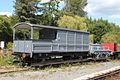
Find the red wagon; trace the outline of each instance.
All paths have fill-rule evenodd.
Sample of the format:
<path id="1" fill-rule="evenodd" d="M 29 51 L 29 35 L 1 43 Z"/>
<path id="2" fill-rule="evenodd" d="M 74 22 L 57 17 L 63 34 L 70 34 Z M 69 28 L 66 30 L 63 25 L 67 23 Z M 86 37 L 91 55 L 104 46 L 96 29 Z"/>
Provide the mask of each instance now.
<path id="1" fill-rule="evenodd" d="M 103 43 L 101 44 L 105 50 L 111 50 L 113 53 L 113 57 L 116 59 L 120 58 L 120 43 L 115 44 L 117 43 Z"/>

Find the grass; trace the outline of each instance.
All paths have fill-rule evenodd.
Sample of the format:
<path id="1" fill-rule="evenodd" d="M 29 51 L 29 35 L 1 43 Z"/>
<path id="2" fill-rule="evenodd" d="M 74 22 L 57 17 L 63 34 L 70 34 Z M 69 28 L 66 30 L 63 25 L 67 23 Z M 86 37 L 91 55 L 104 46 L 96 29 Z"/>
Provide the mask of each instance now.
<path id="1" fill-rule="evenodd" d="M 13 56 L 1 56 L 0 59 L 0 66 L 8 66 L 13 65 Z"/>
<path id="2" fill-rule="evenodd" d="M 84 62 L 80 63 L 76 63 L 64 64 L 63 64 L 55 66 L 48 66 L 42 69 L 38 69 L 37 71 L 44 72 L 49 72 L 47 73 L 52 74 L 56 72 L 67 72 L 65 71 L 69 72 L 73 70 L 84 69 L 82 68 L 92 67 L 90 68 L 94 67 L 93 68 L 98 66 L 101 65 L 99 62 Z M 33 69 L 33 71 L 34 71 L 34 70 Z"/>
<path id="3" fill-rule="evenodd" d="M 0 56 L 0 66 L 6 66 L 4 67 L 8 66 L 12 66 L 13 65 L 14 57 L 12 55 L 8 56 L 9 55 L 2 55 L 4 56 Z"/>
<path id="4" fill-rule="evenodd" d="M 3 50 L 0 49 L 0 67 L 4 67 L 11 66 L 13 65 L 14 57 L 12 54 L 13 53 L 11 49 L 9 49 L 5 50 L 7 49 Z"/>

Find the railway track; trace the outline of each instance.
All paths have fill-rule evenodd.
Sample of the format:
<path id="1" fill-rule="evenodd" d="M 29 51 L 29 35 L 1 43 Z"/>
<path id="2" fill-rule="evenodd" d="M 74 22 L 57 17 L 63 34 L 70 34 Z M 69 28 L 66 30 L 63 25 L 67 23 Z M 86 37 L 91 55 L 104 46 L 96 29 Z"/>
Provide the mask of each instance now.
<path id="1" fill-rule="evenodd" d="M 101 75 L 88 79 L 89 80 L 108 80 L 108 78 L 115 75 L 120 73 L 120 69 L 115 71 L 114 71 Z"/>
<path id="2" fill-rule="evenodd" d="M 120 73 L 120 69 L 115 71 L 114 71 L 101 75 L 88 79 L 89 80 L 108 80 L 109 77 L 116 75 Z"/>
<path id="3" fill-rule="evenodd" d="M 109 77 L 113 77 L 118 74 L 120 73 L 120 66 L 116 66 L 118 67 L 114 67 L 110 69 L 101 71 L 99 72 L 94 73 L 80 77 L 76 79 L 73 80 L 109 80 Z"/>
<path id="4" fill-rule="evenodd" d="M 54 60 L 56 61 L 47 61 L 39 63 L 34 63 L 30 66 L 35 67 L 41 67 L 45 66 L 54 65 L 64 64 L 69 63 L 67 64 L 72 63 L 77 63 L 84 62 L 88 62 L 92 59 L 85 59 L 81 60 L 77 59 L 75 60 L 71 60 L 59 61 Z"/>
<path id="5" fill-rule="evenodd" d="M 7 69 L 9 70 L 4 69 L 0 69 L 0 74 L 10 73 L 17 72 L 28 71 L 30 69 L 28 68 L 14 68 L 12 69 Z"/>
<path id="6" fill-rule="evenodd" d="M 62 61 L 64 60 L 60 61 L 56 61 L 58 60 L 52 61 L 47 61 L 38 63 L 34 63 L 30 66 L 33 67 L 40 67 L 44 66 L 55 65 L 64 64 L 69 63 L 67 64 L 71 63 L 69 64 L 74 63 L 87 62 L 93 61 L 97 62 L 95 61 L 107 61 L 105 58 L 101 59 L 94 59 L 88 58 L 90 59 L 85 59 L 79 60 L 81 59 L 71 60 L 66 60 Z"/>
<path id="7" fill-rule="evenodd" d="M 17 68 L 13 67 L 12 69 L 5 70 L 7 69 L 0 69 L 0 74 L 10 73 L 17 72 L 27 71 L 34 68 L 32 67 L 36 68 L 34 69 L 39 68 L 51 65 L 56 65 L 61 64 L 70 63 L 83 62 L 88 61 L 88 59 L 83 59 L 85 60 L 74 60 L 60 61 L 48 61 L 41 63 L 35 63 L 30 66 L 31 67 L 23 68 L 19 68 L 15 67 Z"/>
<path id="8" fill-rule="evenodd" d="M 51 65 L 55 65 L 64 64 L 69 63 L 67 64 L 72 63 L 84 62 L 95 61 L 97 60 L 95 59 L 93 60 L 89 59 L 77 60 L 79 59 L 75 60 L 71 60 L 61 61 L 48 61 L 41 63 L 35 63 L 31 65 L 31 67 L 27 68 L 29 67 L 25 68 L 18 68 L 20 69 L 14 68 L 10 70 L 3 70 L 5 69 L 1 70 L 0 69 L 0 74 L 10 73 L 17 72 L 27 71 L 34 68 L 33 67 L 36 68 L 34 69 L 39 68 Z"/>

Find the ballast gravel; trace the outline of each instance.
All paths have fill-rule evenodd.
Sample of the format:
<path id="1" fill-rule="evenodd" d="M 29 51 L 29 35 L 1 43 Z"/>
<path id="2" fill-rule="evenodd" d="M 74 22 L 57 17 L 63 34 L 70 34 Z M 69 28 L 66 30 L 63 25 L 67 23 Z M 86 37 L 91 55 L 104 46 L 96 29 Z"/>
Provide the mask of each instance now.
<path id="1" fill-rule="evenodd" d="M 72 80 L 82 76 L 87 75 L 92 73 L 97 72 L 104 70 L 109 69 L 113 67 L 120 66 L 120 61 L 118 60 L 116 61 L 103 62 L 97 63 L 89 62 L 82 64 L 78 64 L 65 66 L 61 66 L 58 68 L 47 68 L 43 70 L 38 70 L 36 71 L 32 70 L 20 72 L 12 73 L 1 74 L 0 76 L 0 80 Z"/>

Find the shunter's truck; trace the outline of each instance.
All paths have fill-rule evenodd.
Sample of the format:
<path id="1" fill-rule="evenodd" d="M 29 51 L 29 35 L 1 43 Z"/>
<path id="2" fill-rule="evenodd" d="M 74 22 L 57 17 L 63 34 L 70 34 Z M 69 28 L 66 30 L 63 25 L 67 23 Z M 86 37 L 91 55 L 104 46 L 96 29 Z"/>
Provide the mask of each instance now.
<path id="1" fill-rule="evenodd" d="M 93 58 L 100 59 L 106 59 L 110 58 L 110 57 L 112 54 L 113 53 L 112 50 L 106 49 L 105 49 L 103 45 L 99 44 L 90 44 L 90 54 Z"/>

